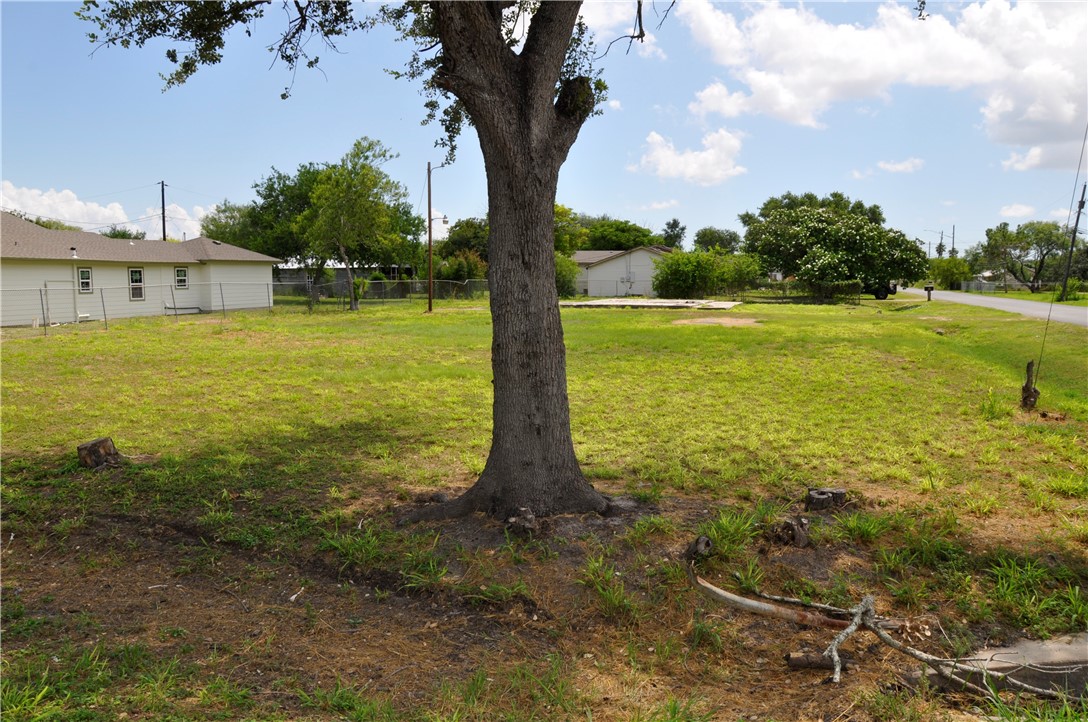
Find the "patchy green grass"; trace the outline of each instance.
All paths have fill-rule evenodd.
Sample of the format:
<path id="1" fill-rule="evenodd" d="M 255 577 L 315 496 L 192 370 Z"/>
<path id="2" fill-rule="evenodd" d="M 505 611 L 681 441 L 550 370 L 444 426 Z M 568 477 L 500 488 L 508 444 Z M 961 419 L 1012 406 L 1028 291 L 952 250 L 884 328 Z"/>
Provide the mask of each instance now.
<path id="1" fill-rule="evenodd" d="M 587 477 L 611 494 L 628 494 L 647 507 L 644 516 L 532 541 L 504 537 L 477 518 L 458 527 L 396 528 L 393 507 L 439 491 L 455 493 L 480 473 L 490 445 L 490 318 L 479 302 L 445 303 L 431 316 L 414 304 L 367 305 L 358 314 L 291 310 L 183 319 L 137 319 L 43 337 L 2 341 L 3 704 L 5 719 L 554 719 L 693 719 L 738 718 L 754 680 L 735 660 L 753 657 L 743 618 L 718 616 L 693 597 L 675 553 L 698 532 L 714 539 L 718 554 L 704 566 L 719 584 L 848 606 L 872 592 L 888 614 L 937 614 L 949 634 L 933 643 L 950 653 L 1017 633 L 1044 636 L 1087 628 L 1088 330 L 1050 325 L 1039 384 L 1045 417 L 1017 409 L 1024 365 L 1040 352 L 1043 322 L 952 304 L 865 301 L 855 306 L 748 304 L 728 312 L 564 309 L 573 435 Z M 853 506 L 812 519 L 816 549 L 790 552 L 795 567 L 769 550 L 773 525 L 794 513 L 808 487 L 846 487 Z M 881 692 L 870 678 L 855 708 L 872 719 L 936 719 L 939 699 Z M 108 435 L 129 458 L 121 468 L 91 473 L 74 463 L 77 444 Z M 673 324 L 710 313 L 759 321 L 747 326 Z M 67 585 L 96 590 L 102 599 L 58 602 Z M 200 592 L 204 607 L 183 606 Z M 227 621 L 208 632 L 211 614 Z"/>

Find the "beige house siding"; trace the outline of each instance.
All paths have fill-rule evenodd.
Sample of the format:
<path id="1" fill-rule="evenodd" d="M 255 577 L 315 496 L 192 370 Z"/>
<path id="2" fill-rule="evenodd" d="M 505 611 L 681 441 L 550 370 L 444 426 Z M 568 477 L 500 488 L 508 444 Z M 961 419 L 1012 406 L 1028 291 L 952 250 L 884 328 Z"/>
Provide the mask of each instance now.
<path id="1" fill-rule="evenodd" d="M 663 256 L 661 253 L 645 248 L 638 248 L 591 264 L 580 264 L 580 273 L 576 282 L 576 288 L 579 293 L 593 297 L 620 297 L 634 295 L 651 297 L 655 295 L 652 286 L 655 269 L 654 260 Z"/>

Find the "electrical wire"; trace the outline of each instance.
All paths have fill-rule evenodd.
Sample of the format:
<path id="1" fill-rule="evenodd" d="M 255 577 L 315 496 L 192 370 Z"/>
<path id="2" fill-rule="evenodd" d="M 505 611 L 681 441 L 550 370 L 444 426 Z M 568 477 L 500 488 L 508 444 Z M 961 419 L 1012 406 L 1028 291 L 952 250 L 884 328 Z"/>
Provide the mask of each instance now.
<path id="1" fill-rule="evenodd" d="M 1081 149 L 1070 202 L 1070 208 L 1067 218 L 1066 228 L 1068 228 L 1068 219 L 1072 216 L 1073 208 L 1077 203 L 1077 189 L 1081 182 L 1081 174 L 1088 144 L 1088 123 L 1086 123 Z M 1029 380 L 1032 387 L 1036 387 L 1040 376 L 1043 356 L 1051 317 L 1056 299 L 1056 294 L 1051 300 L 1040 348 L 1038 362 L 1035 369 L 1034 379 Z M 1073 228 L 1069 251 L 1070 257 L 1075 252 L 1077 230 Z M 1068 277 L 1068 263 L 1067 265 L 1066 278 L 1062 288 L 1067 287 Z"/>

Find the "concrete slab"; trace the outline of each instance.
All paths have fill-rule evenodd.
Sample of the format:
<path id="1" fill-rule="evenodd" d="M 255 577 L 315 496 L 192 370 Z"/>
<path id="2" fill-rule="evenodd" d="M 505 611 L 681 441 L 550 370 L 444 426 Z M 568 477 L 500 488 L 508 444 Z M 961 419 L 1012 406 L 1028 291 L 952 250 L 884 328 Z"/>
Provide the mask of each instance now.
<path id="1" fill-rule="evenodd" d="M 970 682 L 980 686 L 986 684 L 985 671 L 1001 672 L 1022 683 L 1049 690 L 1063 691 L 1076 698 L 1088 698 L 1088 633 L 1065 635 L 1042 641 L 1024 640 L 1010 647 L 979 650 L 971 658 L 959 661 L 978 670 L 978 673 L 965 675 Z M 948 688 L 948 683 L 929 670 L 928 675 L 931 683 Z M 989 681 L 999 688 L 1005 688 L 1009 686 L 991 678 Z"/>
<path id="2" fill-rule="evenodd" d="M 584 301 L 561 301 L 559 306 L 573 308 L 659 308 L 682 309 L 715 310 L 727 310 L 741 303 L 700 299 L 670 299 L 631 297 L 619 297 L 617 298 L 602 298 Z"/>

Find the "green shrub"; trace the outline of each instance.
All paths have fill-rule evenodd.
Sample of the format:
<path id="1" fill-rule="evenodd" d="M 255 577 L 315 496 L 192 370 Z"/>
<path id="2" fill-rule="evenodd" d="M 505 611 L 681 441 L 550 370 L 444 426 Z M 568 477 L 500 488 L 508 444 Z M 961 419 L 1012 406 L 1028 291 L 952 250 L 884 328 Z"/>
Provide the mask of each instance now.
<path id="1" fill-rule="evenodd" d="M 675 251 L 655 261 L 656 269 L 653 283 L 654 293 L 663 298 L 703 298 L 724 293 L 733 294 L 758 285 L 765 275 L 756 257 L 742 254 L 732 254 L 716 249 L 689 252 Z"/>
<path id="2" fill-rule="evenodd" d="M 573 259 L 558 252 L 555 252 L 555 273 L 557 293 L 561 297 L 571 297 L 577 295 L 576 282 L 580 269 L 577 263 Z"/>

